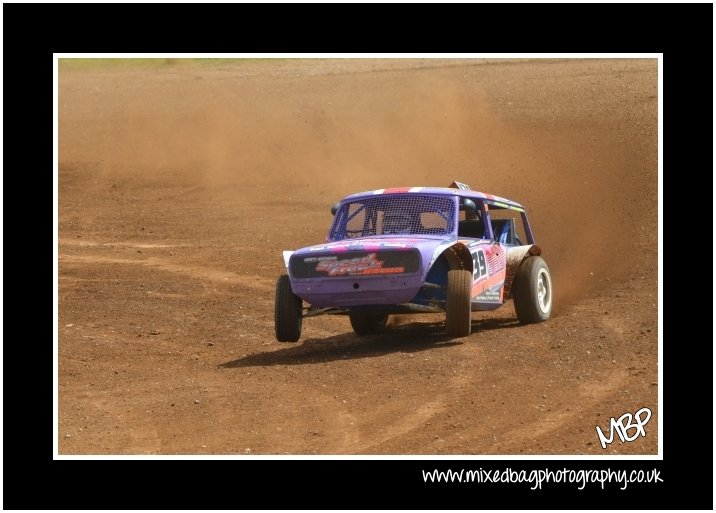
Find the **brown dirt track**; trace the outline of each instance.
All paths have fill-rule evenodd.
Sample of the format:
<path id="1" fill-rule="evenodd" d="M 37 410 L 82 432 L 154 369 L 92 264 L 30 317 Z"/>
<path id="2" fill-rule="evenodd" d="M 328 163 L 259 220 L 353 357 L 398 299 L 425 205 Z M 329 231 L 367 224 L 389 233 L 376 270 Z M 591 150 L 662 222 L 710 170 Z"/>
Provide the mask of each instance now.
<path id="1" fill-rule="evenodd" d="M 225 64 L 59 71 L 59 454 L 657 454 L 657 65 L 655 60 L 284 60 Z M 446 185 L 454 180 L 525 203 L 556 287 L 556 311 L 549 322 L 527 326 L 517 325 L 511 303 L 491 314 L 473 316 L 473 335 L 453 341 L 443 335 L 439 315 L 398 318 L 385 336 L 354 337 L 346 317 L 308 318 L 298 344 L 278 344 L 273 335 L 273 288 L 283 266 L 281 251 L 323 241 L 331 219 L 329 206 L 346 194 L 366 189 L 412 185 Z M 600 448 L 594 427 L 646 406 L 653 412 L 645 438 Z"/>

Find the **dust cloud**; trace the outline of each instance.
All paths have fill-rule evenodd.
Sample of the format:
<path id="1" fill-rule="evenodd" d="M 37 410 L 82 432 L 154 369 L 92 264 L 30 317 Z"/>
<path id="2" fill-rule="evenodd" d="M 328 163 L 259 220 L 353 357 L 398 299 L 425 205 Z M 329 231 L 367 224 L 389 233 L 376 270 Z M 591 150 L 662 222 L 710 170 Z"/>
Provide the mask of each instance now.
<path id="1" fill-rule="evenodd" d="M 621 280 L 636 272 L 655 272 L 656 188 L 656 116 L 654 95 L 638 98 L 623 105 L 606 103 L 587 76 L 573 80 L 567 92 L 554 85 L 554 77 L 511 94 L 509 84 L 520 79 L 530 83 L 529 66 L 519 76 L 501 80 L 499 65 L 483 65 L 389 70 L 375 73 L 319 73 L 298 78 L 292 72 L 268 78 L 237 76 L 226 70 L 211 75 L 202 69 L 114 75 L 96 84 L 84 84 L 86 95 L 80 100 L 73 97 L 72 115 L 60 116 L 60 164 L 91 161 L 96 181 L 129 175 L 151 183 L 170 175 L 189 180 L 209 194 L 228 185 L 239 184 L 244 195 L 266 194 L 265 202 L 295 201 L 327 207 L 345 194 L 376 188 L 419 185 L 444 186 L 457 179 L 474 188 L 513 199 L 527 207 L 536 237 L 554 276 L 557 308 L 610 281 Z M 653 78 L 642 87 L 649 93 L 655 91 L 655 63 L 615 64 L 615 74 L 653 66 Z M 568 63 L 555 63 L 554 74 L 570 72 Z M 68 142 L 61 134 L 80 133 Z M 142 94 L 134 94 L 138 83 L 143 86 Z M 73 95 L 80 91 L 65 86 Z"/>

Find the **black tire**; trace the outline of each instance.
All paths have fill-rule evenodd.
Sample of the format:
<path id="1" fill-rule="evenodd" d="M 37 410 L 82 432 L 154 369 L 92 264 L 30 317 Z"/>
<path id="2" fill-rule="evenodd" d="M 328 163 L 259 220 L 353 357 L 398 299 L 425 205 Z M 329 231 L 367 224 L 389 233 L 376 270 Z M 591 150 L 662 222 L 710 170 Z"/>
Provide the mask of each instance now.
<path id="1" fill-rule="evenodd" d="M 382 313 L 360 312 L 350 312 L 349 315 L 351 325 L 355 333 L 360 336 L 372 335 L 380 333 L 385 329 L 387 322 L 388 314 Z"/>
<path id="2" fill-rule="evenodd" d="M 525 324 L 541 322 L 547 320 L 550 316 L 552 307 L 553 291 L 550 272 L 544 260 L 538 256 L 531 256 L 522 261 L 514 279 L 513 292 L 514 304 L 517 316 L 520 322 Z"/>
<path id="3" fill-rule="evenodd" d="M 448 335 L 455 337 L 464 337 L 470 335 L 471 329 L 471 300 L 472 272 L 465 270 L 450 270 L 448 273 L 447 285 L 446 328 Z"/>
<path id="4" fill-rule="evenodd" d="M 281 275 L 278 279 L 276 287 L 275 302 L 275 329 L 276 339 L 280 342 L 295 342 L 299 340 L 302 328 L 302 299 L 295 295 L 292 290 L 289 277 L 286 275 Z"/>

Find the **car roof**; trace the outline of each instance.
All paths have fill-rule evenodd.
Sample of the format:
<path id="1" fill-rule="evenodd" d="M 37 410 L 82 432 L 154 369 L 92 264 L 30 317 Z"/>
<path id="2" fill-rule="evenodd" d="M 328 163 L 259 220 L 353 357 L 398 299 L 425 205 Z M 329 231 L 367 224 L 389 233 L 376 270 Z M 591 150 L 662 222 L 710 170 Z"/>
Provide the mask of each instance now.
<path id="1" fill-rule="evenodd" d="M 353 200 L 367 196 L 412 193 L 417 193 L 431 195 L 447 195 L 456 196 L 473 199 L 494 201 L 497 205 L 502 204 L 506 207 L 514 207 L 524 211 L 524 207 L 520 203 L 498 196 L 478 191 L 470 190 L 464 190 L 452 188 L 432 187 L 403 187 L 399 188 L 394 188 L 380 189 L 352 194 L 344 198 L 343 201 Z"/>

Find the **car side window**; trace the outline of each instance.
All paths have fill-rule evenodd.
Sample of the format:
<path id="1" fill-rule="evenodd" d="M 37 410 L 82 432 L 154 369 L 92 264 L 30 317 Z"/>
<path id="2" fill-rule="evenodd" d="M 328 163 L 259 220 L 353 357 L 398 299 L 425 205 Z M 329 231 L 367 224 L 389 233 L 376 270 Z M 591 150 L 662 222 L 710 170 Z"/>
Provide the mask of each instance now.
<path id="1" fill-rule="evenodd" d="M 459 221 L 458 226 L 458 237 L 477 238 L 483 238 L 485 230 L 483 221 L 478 219 L 472 219 L 470 220 L 465 220 Z"/>

